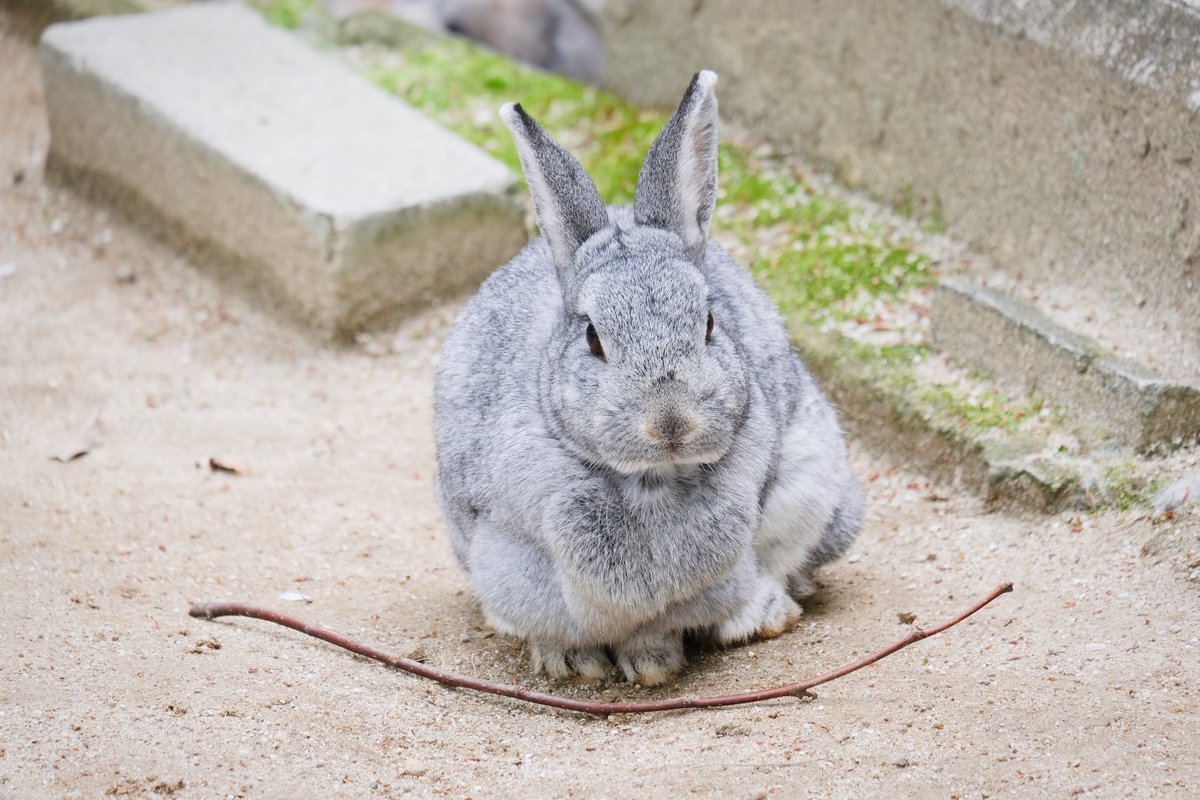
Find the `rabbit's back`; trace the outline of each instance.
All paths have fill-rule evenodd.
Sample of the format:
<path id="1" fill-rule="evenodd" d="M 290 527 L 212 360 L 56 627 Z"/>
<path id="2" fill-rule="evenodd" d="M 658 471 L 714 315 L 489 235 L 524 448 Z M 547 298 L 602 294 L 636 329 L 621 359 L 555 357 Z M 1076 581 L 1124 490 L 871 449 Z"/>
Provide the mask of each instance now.
<path id="1" fill-rule="evenodd" d="M 525 436 L 549 442 L 538 408 L 538 375 L 545 348 L 555 321 L 563 314 L 561 294 L 545 241 L 539 238 L 491 275 L 463 309 L 441 351 L 435 382 L 435 432 L 438 460 L 438 489 L 457 556 L 466 567 L 465 548 L 479 519 L 500 510 L 503 489 L 514 458 L 528 452 Z"/>

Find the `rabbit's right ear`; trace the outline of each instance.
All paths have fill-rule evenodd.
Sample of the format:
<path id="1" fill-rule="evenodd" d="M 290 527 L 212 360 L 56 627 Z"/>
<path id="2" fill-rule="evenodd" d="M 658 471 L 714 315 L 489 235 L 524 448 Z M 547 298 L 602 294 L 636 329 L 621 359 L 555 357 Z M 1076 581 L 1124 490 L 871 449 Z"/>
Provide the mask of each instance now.
<path id="1" fill-rule="evenodd" d="M 679 235 L 693 261 L 702 265 L 707 244 L 708 227 L 715 207 L 717 192 L 719 118 L 715 90 L 718 75 L 705 69 L 694 76 L 680 104 L 653 143 L 641 168 L 635 193 L 634 214 L 637 223 L 669 230 Z"/>
<path id="2" fill-rule="evenodd" d="M 513 135 L 525 177 L 530 188 L 537 222 L 551 249 L 560 281 L 566 291 L 572 285 L 574 256 L 580 245 L 609 222 L 607 210 L 595 186 L 578 161 L 549 137 L 541 127 L 517 104 L 509 103 L 500 108 L 500 116 Z"/>

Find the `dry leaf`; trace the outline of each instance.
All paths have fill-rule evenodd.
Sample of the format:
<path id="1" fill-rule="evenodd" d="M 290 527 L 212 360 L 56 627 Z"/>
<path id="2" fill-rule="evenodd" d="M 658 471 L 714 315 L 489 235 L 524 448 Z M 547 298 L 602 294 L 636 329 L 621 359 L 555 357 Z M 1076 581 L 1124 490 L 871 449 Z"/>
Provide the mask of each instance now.
<path id="1" fill-rule="evenodd" d="M 225 472 L 237 475 L 244 475 L 247 471 L 246 467 L 242 462 L 235 460 L 217 457 L 211 457 L 209 460 L 209 465 L 212 472 Z"/>
<path id="2" fill-rule="evenodd" d="M 912 612 L 899 612 L 897 615 L 900 623 L 905 624 L 911 624 L 916 621 L 917 615 Z"/>
<path id="3" fill-rule="evenodd" d="M 99 418 L 98 409 L 92 416 L 89 422 L 80 433 L 57 451 L 52 457 L 60 462 L 67 463 L 86 454 L 92 450 L 103 445 L 104 441 L 103 433 Z"/>

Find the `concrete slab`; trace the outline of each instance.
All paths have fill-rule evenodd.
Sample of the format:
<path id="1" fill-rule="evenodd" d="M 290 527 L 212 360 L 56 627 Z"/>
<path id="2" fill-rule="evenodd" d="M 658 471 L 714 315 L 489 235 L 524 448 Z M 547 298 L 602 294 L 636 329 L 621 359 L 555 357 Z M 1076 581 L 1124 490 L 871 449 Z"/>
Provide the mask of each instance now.
<path id="1" fill-rule="evenodd" d="M 267 296 L 286 313 L 332 337 L 387 323 L 406 310 L 471 286 L 516 252 L 525 241 L 524 206 L 515 177 L 505 166 L 238 4 L 205 3 L 153 14 L 53 25 L 42 37 L 42 63 L 51 136 L 48 168 L 167 226 L 165 232 L 211 252 L 222 274 Z"/>
<path id="2" fill-rule="evenodd" d="M 932 337 L 935 344 L 971 364 L 1041 394 L 1074 414 L 1099 424 L 1141 452 L 1163 451 L 1200 440 L 1200 387 L 1165 376 L 1132 361 L 1108 353 L 1090 339 L 1063 328 L 1030 305 L 965 278 L 957 277 L 944 280 L 936 293 L 932 309 Z"/>

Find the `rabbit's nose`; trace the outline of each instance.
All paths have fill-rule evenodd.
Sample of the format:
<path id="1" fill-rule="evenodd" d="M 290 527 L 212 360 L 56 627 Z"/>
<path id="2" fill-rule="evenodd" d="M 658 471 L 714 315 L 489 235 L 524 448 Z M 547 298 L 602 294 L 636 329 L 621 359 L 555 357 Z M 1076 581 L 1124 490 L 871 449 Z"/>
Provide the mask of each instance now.
<path id="1" fill-rule="evenodd" d="M 676 446 L 683 443 L 687 436 L 696 430 L 698 425 L 695 419 L 690 416 L 674 410 L 670 410 L 655 416 L 644 428 L 645 432 L 651 439 L 664 444 Z"/>

